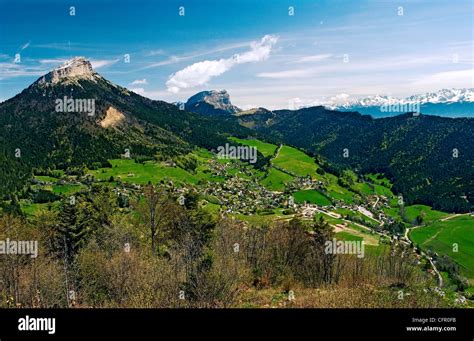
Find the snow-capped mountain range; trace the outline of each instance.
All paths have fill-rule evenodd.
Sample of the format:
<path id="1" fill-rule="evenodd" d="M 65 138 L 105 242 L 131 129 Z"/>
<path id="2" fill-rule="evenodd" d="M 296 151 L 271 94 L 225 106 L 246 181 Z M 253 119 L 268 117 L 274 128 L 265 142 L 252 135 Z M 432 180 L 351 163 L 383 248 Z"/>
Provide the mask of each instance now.
<path id="1" fill-rule="evenodd" d="M 429 103 L 436 104 L 445 103 L 443 104 L 466 102 L 474 102 L 474 88 L 464 88 L 462 89 L 442 89 L 436 92 L 428 92 L 424 94 L 413 95 L 405 98 L 399 98 L 391 96 L 376 95 L 363 98 L 353 98 L 349 95 L 345 94 L 340 94 L 336 96 L 332 97 L 328 100 L 324 100 L 317 103 L 319 105 L 323 105 L 329 108 L 334 109 L 357 107 L 372 107 L 398 103 L 401 104 L 418 103 L 422 105 Z"/>

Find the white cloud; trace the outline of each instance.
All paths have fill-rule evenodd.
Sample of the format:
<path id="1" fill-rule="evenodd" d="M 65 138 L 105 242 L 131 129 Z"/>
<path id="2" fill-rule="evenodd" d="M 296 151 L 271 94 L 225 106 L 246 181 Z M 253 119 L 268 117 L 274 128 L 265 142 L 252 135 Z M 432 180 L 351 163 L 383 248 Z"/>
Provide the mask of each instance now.
<path id="1" fill-rule="evenodd" d="M 129 90 L 134 92 L 143 96 L 147 93 L 146 92 L 144 88 L 130 88 Z"/>
<path id="2" fill-rule="evenodd" d="M 152 50 L 145 53 L 145 56 L 153 56 L 162 55 L 166 55 L 166 53 L 163 49 L 159 49 L 157 50 Z"/>
<path id="3" fill-rule="evenodd" d="M 90 60 L 91 64 L 94 69 L 97 69 L 102 67 L 111 65 L 116 63 L 120 60 L 118 59 L 115 59 L 111 60 Z"/>
<path id="4" fill-rule="evenodd" d="M 305 63 L 318 62 L 329 58 L 333 55 L 329 54 L 318 54 L 320 55 L 316 55 L 306 56 L 302 57 L 292 63 Z"/>
<path id="5" fill-rule="evenodd" d="M 164 100 L 170 102 L 175 101 L 176 99 L 169 96 L 173 96 L 174 95 L 165 90 L 154 90 L 148 91 L 141 87 L 136 87 L 138 88 L 131 88 L 128 90 L 135 92 L 135 93 L 148 98 L 156 100 Z"/>
<path id="6" fill-rule="evenodd" d="M 164 60 L 157 62 L 152 63 L 138 70 L 140 70 L 159 67 L 167 65 L 179 63 L 187 60 L 191 60 L 197 58 L 207 55 L 217 53 L 221 53 L 226 51 L 249 46 L 253 42 L 239 42 L 241 43 L 230 44 L 219 46 L 215 48 L 211 49 L 202 49 L 189 54 L 183 55 L 171 55 Z M 146 54 L 146 56 L 153 56 L 163 54 L 161 55 L 166 55 L 165 51 L 161 50 L 156 50 L 161 53 L 152 53 L 157 51 L 151 51 Z"/>
<path id="7" fill-rule="evenodd" d="M 69 59 L 41 59 L 37 61 L 42 64 L 61 64 L 67 61 Z"/>
<path id="8" fill-rule="evenodd" d="M 29 47 L 30 43 L 31 42 L 27 42 L 27 43 L 23 45 L 20 49 L 20 51 L 22 51 Z"/>
<path id="9" fill-rule="evenodd" d="M 47 72 L 40 67 L 28 66 L 23 64 L 17 63 L 0 63 L 0 79 L 4 79 L 17 77 L 28 76 L 40 76 Z"/>
<path id="10" fill-rule="evenodd" d="M 235 54 L 229 58 L 224 58 L 217 60 L 207 60 L 195 63 L 171 75 L 166 83 L 168 90 L 173 93 L 177 93 L 182 89 L 190 88 L 206 84 L 211 78 L 221 75 L 235 66 L 239 64 L 254 62 L 259 62 L 268 59 L 273 46 L 277 43 L 278 37 L 270 35 L 266 35 L 258 42 L 252 42 L 249 51 L 239 54 Z"/>
<path id="11" fill-rule="evenodd" d="M 417 80 L 411 83 L 411 87 L 412 86 L 423 91 L 427 89 L 454 88 L 460 88 L 464 87 L 469 88 L 474 87 L 474 69 L 470 69 L 441 72 L 435 73 Z"/>
<path id="12" fill-rule="evenodd" d="M 306 78 L 314 76 L 314 70 L 308 69 L 292 69 L 294 70 L 289 70 L 276 72 L 258 73 L 257 76 L 258 77 L 264 78 L 281 79 Z"/>
<path id="13" fill-rule="evenodd" d="M 146 78 L 143 79 L 139 79 L 135 80 L 130 84 L 135 85 L 143 84 L 145 85 L 149 83 L 147 82 Z"/>

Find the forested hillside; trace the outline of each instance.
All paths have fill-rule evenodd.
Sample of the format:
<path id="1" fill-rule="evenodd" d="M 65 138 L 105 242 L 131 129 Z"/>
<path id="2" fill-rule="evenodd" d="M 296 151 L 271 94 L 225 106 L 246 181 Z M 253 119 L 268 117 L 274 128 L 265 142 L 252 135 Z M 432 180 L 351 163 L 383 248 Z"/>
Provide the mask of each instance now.
<path id="1" fill-rule="evenodd" d="M 337 165 L 354 169 L 361 173 L 376 172 L 385 173 L 394 183 L 394 190 L 404 195 L 408 203 L 426 203 L 438 209 L 449 211 L 468 211 L 474 203 L 474 152 L 471 146 L 474 144 L 474 118 L 447 118 L 423 115 L 415 116 L 409 113 L 390 118 L 376 119 L 353 112 L 342 112 L 327 110 L 322 107 L 312 107 L 294 111 L 286 110 L 274 111 L 272 119 L 265 122 L 252 122 L 247 118 L 246 126 L 255 126 L 256 130 L 284 142 L 304 149 L 313 154 L 318 153 Z"/>

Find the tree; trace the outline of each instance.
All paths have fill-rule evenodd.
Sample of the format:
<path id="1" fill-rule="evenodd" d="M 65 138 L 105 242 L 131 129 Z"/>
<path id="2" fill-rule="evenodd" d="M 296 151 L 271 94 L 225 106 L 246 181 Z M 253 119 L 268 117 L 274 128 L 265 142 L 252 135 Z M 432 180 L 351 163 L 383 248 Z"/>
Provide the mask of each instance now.
<path id="1" fill-rule="evenodd" d="M 150 184 L 145 187 L 143 201 L 136 203 L 138 213 L 141 224 L 147 228 L 151 242 L 151 250 L 153 254 L 156 254 L 161 243 L 165 241 L 170 229 L 169 229 L 173 213 L 176 209 L 176 205 L 169 197 L 163 188 Z"/>
<path id="2" fill-rule="evenodd" d="M 83 244 L 88 232 L 79 217 L 80 214 L 77 201 L 73 203 L 69 202 L 64 202 L 59 215 L 59 223 L 58 225 L 60 233 L 60 240 L 57 244 L 62 245 L 62 250 L 67 260 L 68 264 L 72 263 L 75 255 Z"/>
<path id="3" fill-rule="evenodd" d="M 329 254 L 325 252 L 325 245 L 327 241 L 332 241 L 335 235 L 332 227 L 320 216 L 319 220 L 315 220 L 313 227 L 314 234 L 313 235 L 313 244 L 316 250 L 317 254 L 319 254 L 321 268 L 322 274 L 322 278 L 325 283 L 331 283 L 333 279 L 333 266 L 335 258 L 334 254 Z"/>

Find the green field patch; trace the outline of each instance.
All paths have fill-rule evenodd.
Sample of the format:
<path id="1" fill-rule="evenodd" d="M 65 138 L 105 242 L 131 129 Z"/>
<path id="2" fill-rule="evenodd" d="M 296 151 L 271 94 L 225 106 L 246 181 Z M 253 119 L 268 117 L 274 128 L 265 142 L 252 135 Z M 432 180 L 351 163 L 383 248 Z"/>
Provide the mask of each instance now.
<path id="1" fill-rule="evenodd" d="M 400 215 L 400 209 L 395 207 L 390 208 L 384 207 L 382 209 L 385 214 L 386 215 L 393 218 L 394 219 L 402 219 Z"/>
<path id="2" fill-rule="evenodd" d="M 394 196 L 393 192 L 388 188 L 382 185 L 374 184 L 373 186 L 374 188 L 373 193 L 379 195 L 384 196 L 388 198 L 393 198 Z"/>
<path id="3" fill-rule="evenodd" d="M 434 210 L 430 207 L 425 205 L 412 205 L 405 207 L 405 214 L 408 221 L 412 222 L 416 222 L 417 217 L 421 215 L 423 218 L 423 222 L 428 223 L 441 219 L 448 216 L 450 214 L 440 211 Z"/>
<path id="4" fill-rule="evenodd" d="M 139 184 L 147 184 L 148 182 L 157 183 L 162 180 L 171 179 L 176 182 L 185 183 L 197 184 L 200 178 L 206 178 L 204 175 L 200 174 L 201 176 L 192 174 L 180 168 L 174 167 L 168 167 L 156 162 L 150 161 L 142 163 L 137 163 L 133 160 L 127 159 L 114 159 L 108 161 L 112 164 L 112 168 L 102 168 L 90 172 L 96 179 L 108 181 L 112 176 L 114 181 L 118 181 L 119 179 L 123 182 Z"/>
<path id="5" fill-rule="evenodd" d="M 360 236 L 344 231 L 342 231 L 337 233 L 336 234 L 336 238 L 337 240 L 350 241 L 362 241 L 364 238 Z"/>
<path id="6" fill-rule="evenodd" d="M 351 186 L 351 189 L 355 191 L 364 195 L 370 195 L 374 194 L 374 191 L 367 183 L 363 182 L 362 183 L 358 182 Z"/>
<path id="7" fill-rule="evenodd" d="M 285 185 L 289 182 L 293 180 L 293 177 L 281 171 L 274 168 L 270 168 L 268 171 L 268 175 L 263 179 L 261 180 L 261 184 L 270 190 L 275 191 L 282 191 L 285 189 Z"/>
<path id="8" fill-rule="evenodd" d="M 52 191 L 56 194 L 63 195 L 67 195 L 75 193 L 87 188 L 85 185 L 79 184 L 64 184 L 60 185 L 54 184 L 56 185 L 52 185 Z"/>
<path id="9" fill-rule="evenodd" d="M 205 211 L 209 213 L 216 214 L 218 213 L 220 209 L 220 205 L 206 201 L 201 203 L 201 208 Z"/>
<path id="10" fill-rule="evenodd" d="M 354 201 L 354 197 L 355 193 L 344 187 L 340 186 L 337 182 L 338 178 L 334 175 L 327 173 L 323 176 L 328 183 L 326 187 L 329 196 L 335 199 L 340 200 L 348 204 L 352 204 Z"/>
<path id="11" fill-rule="evenodd" d="M 54 177 L 48 176 L 35 176 L 36 179 L 46 183 L 55 183 L 60 180 L 59 179 Z"/>
<path id="12" fill-rule="evenodd" d="M 51 207 L 52 210 L 56 209 L 60 206 L 60 202 L 58 201 L 51 203 L 30 203 L 23 200 L 20 201 L 20 206 L 23 213 L 30 217 L 34 216 L 38 211 L 43 210 L 47 210 Z"/>
<path id="13" fill-rule="evenodd" d="M 240 143 L 241 144 L 256 147 L 258 152 L 262 153 L 265 157 L 272 156 L 275 152 L 277 148 L 277 146 L 273 144 L 267 143 L 264 142 L 256 139 L 240 139 L 235 137 L 231 137 L 230 140 Z"/>
<path id="14" fill-rule="evenodd" d="M 300 204 L 305 202 L 323 206 L 326 206 L 331 205 L 331 201 L 322 194 L 319 192 L 315 190 L 301 190 L 294 193 L 293 194 L 296 203 L 300 203 Z"/>
<path id="15" fill-rule="evenodd" d="M 461 273 L 470 279 L 474 279 L 474 218 L 468 215 L 464 215 L 443 221 L 437 221 L 427 226 L 416 228 L 410 231 L 410 239 L 422 249 L 426 250 L 430 249 L 436 252 L 440 255 L 447 255 L 460 265 Z M 453 248 L 454 243 L 458 245 L 458 249 L 456 253 Z"/>
<path id="16" fill-rule="evenodd" d="M 390 181 L 390 180 L 386 178 L 383 174 L 377 173 L 370 173 L 372 174 L 367 174 L 365 175 L 371 182 L 375 184 L 380 185 L 386 188 L 391 189 L 393 185 Z"/>
<path id="17" fill-rule="evenodd" d="M 298 176 L 305 176 L 309 175 L 313 177 L 313 178 L 317 177 L 316 171 L 318 167 L 313 158 L 302 152 L 297 149 L 287 146 L 282 146 L 279 152 L 277 157 L 272 160 L 272 164 L 289 172 Z"/>

